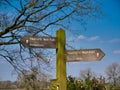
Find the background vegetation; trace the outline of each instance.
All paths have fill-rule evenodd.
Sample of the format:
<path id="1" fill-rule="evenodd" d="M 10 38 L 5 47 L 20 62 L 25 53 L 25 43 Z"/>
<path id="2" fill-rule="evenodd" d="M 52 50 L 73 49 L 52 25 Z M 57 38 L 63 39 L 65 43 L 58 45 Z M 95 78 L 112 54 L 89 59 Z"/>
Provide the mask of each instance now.
<path id="1" fill-rule="evenodd" d="M 80 71 L 80 75 L 79 77 L 75 77 L 69 76 L 67 78 L 67 90 L 119 90 L 120 86 L 120 64 L 114 63 L 113 63 L 107 67 L 106 70 L 106 76 L 98 75 L 94 73 L 96 72 L 92 72 L 92 70 L 90 68 Z M 15 90 L 19 89 L 24 90 L 22 89 L 29 90 L 49 90 L 50 83 L 48 79 L 47 75 L 44 74 L 41 76 L 38 75 L 37 70 L 38 69 L 34 68 L 33 72 L 24 71 L 26 72 L 26 75 L 21 74 L 21 75 L 18 76 L 18 80 L 13 82 L 9 81 L 0 81 L 0 90 L 9 89 Z M 43 79 L 40 79 L 41 78 Z"/>

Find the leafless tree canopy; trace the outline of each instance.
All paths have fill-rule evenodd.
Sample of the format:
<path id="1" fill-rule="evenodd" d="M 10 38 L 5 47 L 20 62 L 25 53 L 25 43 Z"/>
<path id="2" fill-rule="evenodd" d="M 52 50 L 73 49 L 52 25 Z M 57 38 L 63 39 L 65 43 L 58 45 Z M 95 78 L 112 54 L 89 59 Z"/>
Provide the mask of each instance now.
<path id="1" fill-rule="evenodd" d="M 48 67 L 49 59 L 51 59 L 45 56 L 48 55 L 48 51 L 46 55 L 45 54 L 46 52 L 44 53 L 45 50 L 37 49 L 27 49 L 23 47 L 20 43 L 20 39 L 24 36 L 27 35 L 36 36 L 41 34 L 42 33 L 46 34 L 47 36 L 50 32 L 53 33 L 54 33 L 53 29 L 54 30 L 60 27 L 67 29 L 69 28 L 70 30 L 70 23 L 74 22 L 77 23 L 84 24 L 82 23 L 90 18 L 96 18 L 102 15 L 100 8 L 101 4 L 99 3 L 95 0 L 0 0 L 0 52 L 0 58 L 4 59 L 6 60 L 18 70 L 29 69 L 27 68 L 33 65 L 34 67 L 38 62 L 42 65 L 44 65 Z M 48 33 L 45 33 L 45 30 L 48 30 Z M 34 62 L 32 61 L 35 60 Z M 38 61 L 43 61 L 41 62 Z M 29 59 L 29 63 L 28 61 Z"/>
<path id="2" fill-rule="evenodd" d="M 120 65 L 117 63 L 113 63 L 107 67 L 106 72 L 106 73 L 108 77 L 109 82 L 115 86 L 119 85 L 120 83 Z"/>
<path id="3" fill-rule="evenodd" d="M 83 80 L 86 79 L 91 80 L 94 76 L 95 78 L 95 73 L 92 72 L 90 68 L 88 68 L 88 69 L 80 71 L 80 76 Z"/>

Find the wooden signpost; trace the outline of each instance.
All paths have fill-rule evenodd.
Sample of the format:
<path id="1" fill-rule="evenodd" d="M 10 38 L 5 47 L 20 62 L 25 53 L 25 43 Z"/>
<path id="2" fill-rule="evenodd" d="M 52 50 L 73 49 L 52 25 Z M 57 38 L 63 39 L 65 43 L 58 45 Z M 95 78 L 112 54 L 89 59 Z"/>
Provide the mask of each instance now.
<path id="1" fill-rule="evenodd" d="M 50 90 L 67 90 L 66 73 L 66 62 L 87 61 L 93 61 L 97 60 L 97 61 L 101 60 L 104 56 L 105 55 L 103 51 L 99 49 L 90 49 L 74 50 L 65 50 L 66 39 L 65 32 L 63 29 L 58 29 L 60 30 L 57 30 L 56 34 L 56 38 L 54 37 L 47 37 L 31 36 L 24 36 L 21 40 L 21 42 L 24 47 L 31 48 L 55 48 L 56 50 L 56 79 L 52 80 L 51 79 L 50 86 Z"/>
<path id="2" fill-rule="evenodd" d="M 32 36 L 24 36 L 21 40 L 21 42 L 24 47 L 31 48 L 56 48 L 56 38 L 54 37 L 46 37 Z"/>
<path id="3" fill-rule="evenodd" d="M 67 62 L 74 62 L 87 61 L 97 61 L 101 60 L 104 56 L 105 55 L 104 52 L 103 52 L 99 49 L 83 49 L 79 50 L 67 50 L 66 53 L 66 58 Z"/>

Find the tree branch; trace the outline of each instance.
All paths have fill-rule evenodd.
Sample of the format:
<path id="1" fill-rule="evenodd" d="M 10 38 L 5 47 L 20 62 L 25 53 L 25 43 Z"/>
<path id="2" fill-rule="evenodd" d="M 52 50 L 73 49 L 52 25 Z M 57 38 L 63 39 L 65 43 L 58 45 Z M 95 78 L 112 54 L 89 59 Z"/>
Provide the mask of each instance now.
<path id="1" fill-rule="evenodd" d="M 71 15 L 76 11 L 74 9 L 73 11 L 66 15 L 60 18 L 59 18 L 56 20 L 52 22 L 51 22 L 45 26 L 44 27 L 42 30 L 38 31 L 32 35 L 34 35 L 34 36 L 39 33 L 39 32 L 44 30 L 51 25 L 53 25 L 58 22 L 62 20 L 63 20 Z"/>
<path id="2" fill-rule="evenodd" d="M 0 45 L 9 45 L 12 44 L 10 45 L 15 44 L 19 44 L 21 42 L 0 42 Z"/>

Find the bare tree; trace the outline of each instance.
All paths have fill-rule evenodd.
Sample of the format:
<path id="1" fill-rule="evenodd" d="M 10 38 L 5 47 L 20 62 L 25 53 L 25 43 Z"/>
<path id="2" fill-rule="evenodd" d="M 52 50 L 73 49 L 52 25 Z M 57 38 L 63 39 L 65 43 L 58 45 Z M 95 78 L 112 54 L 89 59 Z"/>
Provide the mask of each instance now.
<path id="1" fill-rule="evenodd" d="M 106 72 L 109 82 L 114 86 L 115 86 L 119 85 L 120 81 L 120 65 L 117 63 L 113 63 L 106 68 Z"/>
<path id="2" fill-rule="evenodd" d="M 39 73 L 39 68 L 35 67 L 34 68 L 33 67 L 31 71 L 28 71 L 24 70 L 23 73 L 19 74 L 18 78 L 19 86 L 19 87 L 24 88 L 28 89 L 26 90 L 32 90 L 30 89 L 35 90 L 43 89 L 48 87 L 49 83 L 48 78 L 49 80 L 49 75 L 44 73 L 45 72 Z"/>
<path id="3" fill-rule="evenodd" d="M 94 76 L 95 78 L 95 73 L 91 71 L 91 69 L 89 67 L 88 69 L 82 70 L 80 72 L 80 77 L 84 80 L 86 79 L 91 80 Z"/>
<path id="4" fill-rule="evenodd" d="M 4 58 L 6 60 L 17 70 L 22 71 L 25 69 L 31 68 L 36 64 L 40 65 L 44 65 L 48 67 L 50 62 L 49 61 L 51 58 L 48 57 L 48 51 L 46 55 L 46 50 L 36 49 L 30 49 L 32 48 L 27 49 L 23 47 L 20 43 L 20 40 L 24 35 L 37 36 L 42 34 L 49 35 L 51 31 L 52 34 L 57 28 L 62 27 L 66 29 L 71 28 L 70 25 L 73 21 L 76 22 L 80 23 L 82 25 L 84 21 L 85 21 L 90 18 L 96 18 L 102 15 L 100 8 L 100 5 L 102 5 L 95 0 L 60 0 L 62 1 L 56 0 L 0 0 L 0 52 L 0 58 Z M 48 33 L 45 32 L 47 29 Z"/>

